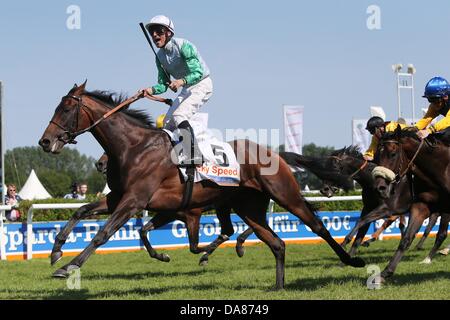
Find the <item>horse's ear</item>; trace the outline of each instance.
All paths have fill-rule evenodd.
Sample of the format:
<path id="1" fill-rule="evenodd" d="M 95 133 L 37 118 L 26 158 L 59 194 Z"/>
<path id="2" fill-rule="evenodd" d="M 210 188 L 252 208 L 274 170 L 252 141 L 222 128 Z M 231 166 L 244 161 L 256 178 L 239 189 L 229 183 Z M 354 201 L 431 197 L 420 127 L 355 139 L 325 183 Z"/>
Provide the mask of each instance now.
<path id="1" fill-rule="evenodd" d="M 73 88 L 72 91 L 73 89 L 73 94 L 78 96 L 79 95 L 83 94 L 84 93 L 87 81 L 87 78 L 84 83 L 79 86 Z"/>
<path id="2" fill-rule="evenodd" d="M 395 134 L 397 138 L 400 138 L 402 129 L 400 125 L 401 124 L 398 124 L 396 129 L 395 130 Z"/>

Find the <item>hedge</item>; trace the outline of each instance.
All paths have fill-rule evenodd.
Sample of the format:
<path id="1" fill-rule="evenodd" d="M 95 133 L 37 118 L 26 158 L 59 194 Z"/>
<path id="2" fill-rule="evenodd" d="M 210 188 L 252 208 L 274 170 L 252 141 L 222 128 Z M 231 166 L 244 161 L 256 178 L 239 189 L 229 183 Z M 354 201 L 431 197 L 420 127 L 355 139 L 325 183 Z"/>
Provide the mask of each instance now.
<path id="1" fill-rule="evenodd" d="M 26 222 L 28 211 L 32 204 L 55 203 L 84 203 L 91 202 L 101 199 L 89 194 L 85 200 L 79 200 L 55 198 L 43 200 L 34 200 L 32 201 L 24 200 L 20 202 L 19 209 L 21 213 L 21 217 L 18 221 Z M 362 201 L 334 201 L 330 202 L 311 202 L 316 207 L 318 211 L 360 211 L 362 208 Z M 76 209 L 41 209 L 34 212 L 33 221 L 61 221 L 68 220 L 74 213 Z M 357 191 L 346 193 L 339 193 L 338 196 L 355 195 L 359 195 L 361 194 Z M 274 208 L 274 212 L 285 212 L 285 209 L 275 204 Z M 91 219 L 102 219 L 108 217 L 108 215 L 98 215 Z M 304 196 L 310 197 L 317 196 L 322 196 L 315 194 L 304 194 Z M 214 214 L 214 210 L 208 212 L 204 214 Z M 139 213 L 135 217 L 141 217 L 143 213 Z"/>

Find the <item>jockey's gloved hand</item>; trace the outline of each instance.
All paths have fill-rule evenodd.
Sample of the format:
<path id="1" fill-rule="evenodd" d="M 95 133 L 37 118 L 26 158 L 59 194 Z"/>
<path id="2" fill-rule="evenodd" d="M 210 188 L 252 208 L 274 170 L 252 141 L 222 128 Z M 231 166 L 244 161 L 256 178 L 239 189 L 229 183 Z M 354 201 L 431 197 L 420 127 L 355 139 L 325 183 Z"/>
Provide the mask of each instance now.
<path id="1" fill-rule="evenodd" d="M 153 91 L 152 87 L 148 87 L 150 88 L 144 88 L 139 90 L 138 93 L 139 94 L 143 94 L 144 96 L 147 95 L 153 95 Z"/>
<path id="2" fill-rule="evenodd" d="M 426 129 L 424 130 L 419 130 L 417 133 L 418 137 L 422 139 L 424 139 L 431 133 Z"/>
<path id="3" fill-rule="evenodd" d="M 184 79 L 176 79 L 178 80 L 174 80 L 169 84 L 169 88 L 176 92 L 180 87 L 184 86 L 186 82 L 185 81 Z"/>

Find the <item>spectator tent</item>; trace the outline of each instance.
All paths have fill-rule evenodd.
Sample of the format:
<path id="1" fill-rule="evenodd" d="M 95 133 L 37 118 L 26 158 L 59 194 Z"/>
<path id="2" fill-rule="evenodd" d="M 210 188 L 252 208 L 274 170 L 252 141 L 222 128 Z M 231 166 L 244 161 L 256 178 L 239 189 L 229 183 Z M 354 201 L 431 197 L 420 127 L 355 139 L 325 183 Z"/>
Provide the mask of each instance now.
<path id="1" fill-rule="evenodd" d="M 34 170 L 32 170 L 26 182 L 18 194 L 22 199 L 26 200 L 41 199 L 45 199 L 50 198 L 52 197 L 43 186 L 39 180 Z"/>

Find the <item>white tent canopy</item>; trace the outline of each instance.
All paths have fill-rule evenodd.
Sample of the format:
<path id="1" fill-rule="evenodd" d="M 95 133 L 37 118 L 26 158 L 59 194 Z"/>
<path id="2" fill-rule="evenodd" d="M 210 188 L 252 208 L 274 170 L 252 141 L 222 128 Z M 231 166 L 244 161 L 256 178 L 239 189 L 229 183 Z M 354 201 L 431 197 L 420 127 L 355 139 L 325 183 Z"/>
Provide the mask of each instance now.
<path id="1" fill-rule="evenodd" d="M 52 197 L 43 186 L 39 180 L 34 170 L 32 170 L 27 180 L 22 188 L 18 194 L 21 198 L 27 200 L 52 198 Z"/>

